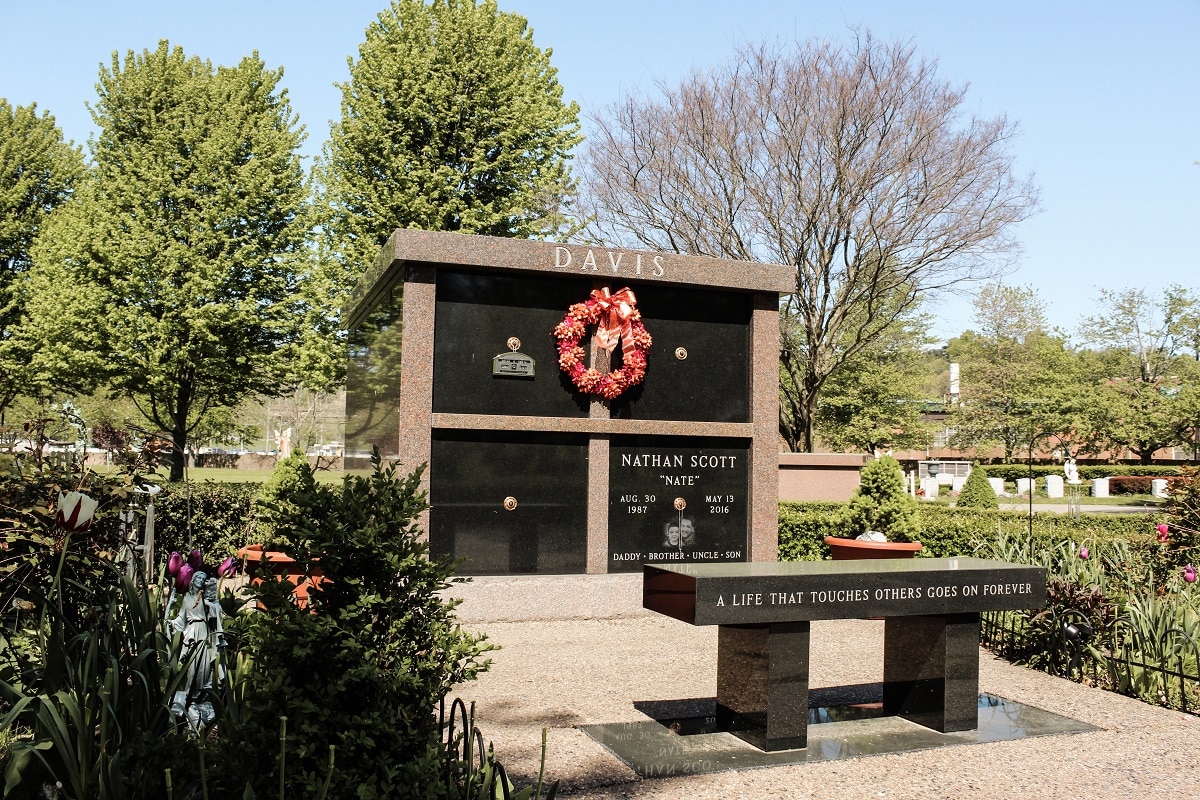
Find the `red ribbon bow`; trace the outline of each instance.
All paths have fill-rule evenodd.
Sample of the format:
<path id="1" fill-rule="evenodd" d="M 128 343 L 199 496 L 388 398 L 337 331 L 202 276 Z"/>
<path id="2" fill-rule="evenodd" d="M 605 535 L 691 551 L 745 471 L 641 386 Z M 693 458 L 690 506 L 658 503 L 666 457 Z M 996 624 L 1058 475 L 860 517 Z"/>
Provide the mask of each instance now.
<path id="1" fill-rule="evenodd" d="M 626 286 L 613 295 L 607 287 L 591 291 L 591 298 L 603 311 L 597 323 L 596 338 L 600 346 L 611 354 L 619 339 L 623 339 L 622 348 L 626 358 L 634 351 L 634 345 L 631 321 L 636 313 L 636 299 L 634 293 Z"/>

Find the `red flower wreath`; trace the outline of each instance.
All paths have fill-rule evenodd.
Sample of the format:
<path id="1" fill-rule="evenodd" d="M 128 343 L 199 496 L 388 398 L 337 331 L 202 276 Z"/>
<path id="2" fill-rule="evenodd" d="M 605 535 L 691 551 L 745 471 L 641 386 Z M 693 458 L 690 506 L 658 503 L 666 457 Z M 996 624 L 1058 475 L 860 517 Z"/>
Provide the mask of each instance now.
<path id="1" fill-rule="evenodd" d="M 646 354 L 652 343 L 652 338 L 641 321 L 634 294 L 626 287 L 613 294 L 605 288 L 592 291 L 590 298 L 583 303 L 573 304 L 552 333 L 558 340 L 559 365 L 580 391 L 612 400 L 643 381 L 647 364 Z M 599 345 L 611 353 L 620 339 L 622 346 L 623 364 L 620 368 L 605 374 L 584 365 L 588 354 L 580 344 L 589 325 L 597 325 L 596 336 Z"/>

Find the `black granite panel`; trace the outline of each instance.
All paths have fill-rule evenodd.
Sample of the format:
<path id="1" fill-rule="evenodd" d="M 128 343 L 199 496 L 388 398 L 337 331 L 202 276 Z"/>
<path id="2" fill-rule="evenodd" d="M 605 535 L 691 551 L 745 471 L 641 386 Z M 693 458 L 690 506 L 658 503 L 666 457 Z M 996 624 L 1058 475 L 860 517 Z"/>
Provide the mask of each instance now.
<path id="1" fill-rule="evenodd" d="M 661 607 L 661 612 L 681 619 L 681 612 L 695 624 L 747 624 L 822 619 L 960 614 L 984 611 L 1041 608 L 1045 603 L 1047 571 L 1043 568 L 972 558 L 959 557 L 946 559 L 902 559 L 810 562 L 647 565 L 644 607 L 660 611 L 657 595 L 652 590 L 649 578 L 657 570 L 687 575 L 694 583 L 694 605 L 675 593 Z"/>
<path id="2" fill-rule="evenodd" d="M 396 460 L 399 443 L 399 407 L 402 331 L 402 285 L 397 278 L 396 282 L 377 293 L 372 306 L 349 333 L 346 385 L 346 469 L 359 469 L 368 467 L 373 446 L 378 447 L 384 460 Z"/>
<path id="3" fill-rule="evenodd" d="M 888 618 L 885 623 L 884 708 L 887 713 L 895 714 L 943 733 L 973 729 L 977 722 L 979 615 L 974 613 L 944 616 L 917 616 Z"/>
<path id="4" fill-rule="evenodd" d="M 718 631 L 718 665 L 716 718 L 717 726 L 766 751 L 804 748 L 807 741 L 810 624 L 806 622 L 796 623 L 778 623 L 767 626 L 721 626 Z"/>
<path id="5" fill-rule="evenodd" d="M 571 305 L 588 299 L 592 281 L 575 278 L 518 276 L 438 269 L 435 319 L 433 408 L 434 412 L 531 416 L 586 417 L 590 406 L 588 398 L 577 391 L 558 366 L 556 340 L 551 333 Z M 493 374 L 493 358 L 510 351 L 508 341 L 512 336 L 520 340 L 519 352 L 534 359 L 534 374 Z"/>
<path id="6" fill-rule="evenodd" d="M 645 326 L 653 339 L 645 381 L 612 402 L 611 414 L 617 418 L 727 422 L 745 422 L 749 420 L 749 362 L 752 295 L 744 293 L 660 286 L 632 283 Z"/>
<path id="7" fill-rule="evenodd" d="M 461 574 L 583 573 L 586 567 L 587 437 L 579 435 L 437 430 L 433 432 L 430 469 L 430 510 L 429 536 L 431 555 L 467 559 L 458 570 Z M 504 506 L 507 497 L 516 501 L 511 511 Z"/>
<path id="8" fill-rule="evenodd" d="M 645 562 L 704 562 L 745 561 L 749 528 L 748 491 L 749 448 L 745 440 L 692 437 L 619 436 L 611 439 L 609 465 L 609 572 L 638 571 Z"/>

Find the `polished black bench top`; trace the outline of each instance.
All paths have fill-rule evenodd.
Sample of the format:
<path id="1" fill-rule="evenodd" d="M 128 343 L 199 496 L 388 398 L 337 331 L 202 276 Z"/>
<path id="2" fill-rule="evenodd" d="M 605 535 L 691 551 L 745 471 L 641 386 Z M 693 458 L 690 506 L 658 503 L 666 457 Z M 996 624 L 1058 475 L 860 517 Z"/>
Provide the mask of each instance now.
<path id="1" fill-rule="evenodd" d="M 999 610 L 1037 609 L 1045 606 L 1047 575 L 1046 568 L 968 557 L 892 559 L 804 562 L 765 562 L 644 565 L 643 607 L 695 625 L 733 625 L 849 618 L 955 614 Z"/>

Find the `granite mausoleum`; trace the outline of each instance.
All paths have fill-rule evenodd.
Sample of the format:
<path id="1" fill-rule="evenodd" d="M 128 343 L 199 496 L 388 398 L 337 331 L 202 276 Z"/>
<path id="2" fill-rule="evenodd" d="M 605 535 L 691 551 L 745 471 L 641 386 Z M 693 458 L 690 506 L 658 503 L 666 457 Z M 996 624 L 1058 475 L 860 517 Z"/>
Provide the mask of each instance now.
<path id="1" fill-rule="evenodd" d="M 347 309 L 350 349 L 347 380 L 346 469 L 364 466 L 373 446 L 406 470 L 428 463 L 425 479 L 431 506 L 426 525 L 432 552 L 466 559 L 460 571 L 471 574 L 635 572 L 646 562 L 772 561 L 776 559 L 778 482 L 778 300 L 793 285 L 789 267 L 670 254 L 397 229 L 359 285 Z M 560 363 L 564 337 L 554 331 L 578 303 L 593 311 L 580 342 L 588 364 L 608 379 L 608 390 Z M 639 317 L 652 344 L 632 335 Z M 638 383 L 638 365 L 644 355 L 644 378 Z"/>

